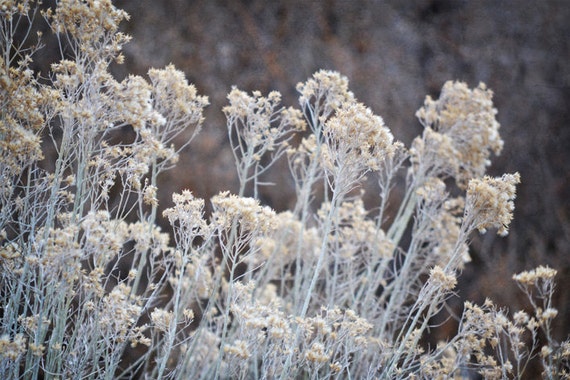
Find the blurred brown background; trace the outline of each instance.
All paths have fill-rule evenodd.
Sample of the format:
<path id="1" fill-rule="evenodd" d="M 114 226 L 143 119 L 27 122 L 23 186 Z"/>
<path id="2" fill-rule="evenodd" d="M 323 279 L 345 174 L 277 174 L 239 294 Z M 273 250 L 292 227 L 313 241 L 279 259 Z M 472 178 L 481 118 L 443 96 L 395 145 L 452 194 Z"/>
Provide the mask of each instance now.
<path id="1" fill-rule="evenodd" d="M 570 194 L 570 0 L 464 1 L 441 0 L 407 1 L 326 0 L 322 1 L 203 0 L 123 1 L 115 2 L 132 16 L 122 27 L 134 40 L 125 47 L 126 65 L 112 68 L 119 79 L 129 73 L 144 75 L 149 67 L 162 67 L 170 63 L 183 70 L 201 94 L 211 97 L 203 131 L 184 153 L 178 167 L 163 177 L 161 206 L 168 207 L 172 191 L 189 188 L 198 196 L 207 198 L 221 190 L 236 188 L 233 159 L 226 143 L 225 120 L 221 111 L 231 86 L 236 85 L 244 90 L 281 91 L 286 105 L 297 105 L 295 84 L 304 81 L 320 68 L 336 70 L 349 78 L 350 86 L 356 97 L 384 118 L 396 137 L 408 144 L 422 130 L 414 115 L 427 93 L 437 98 L 444 82 L 451 79 L 462 80 L 474 87 L 482 80 L 493 90 L 505 147 L 501 156 L 493 160 L 490 175 L 519 171 L 523 179 L 516 202 L 515 220 L 507 239 L 490 234 L 474 238 L 471 263 L 462 275 L 459 296 L 481 302 L 486 296 L 512 309 L 524 306 L 524 300 L 511 279 L 513 273 L 545 263 L 559 270 L 556 306 L 560 311 L 555 333 L 560 340 L 570 332 L 570 212 L 568 198 Z M 279 210 L 289 206 L 292 188 L 286 173 L 278 171 L 270 178 L 280 185 L 263 189 L 263 201 Z"/>

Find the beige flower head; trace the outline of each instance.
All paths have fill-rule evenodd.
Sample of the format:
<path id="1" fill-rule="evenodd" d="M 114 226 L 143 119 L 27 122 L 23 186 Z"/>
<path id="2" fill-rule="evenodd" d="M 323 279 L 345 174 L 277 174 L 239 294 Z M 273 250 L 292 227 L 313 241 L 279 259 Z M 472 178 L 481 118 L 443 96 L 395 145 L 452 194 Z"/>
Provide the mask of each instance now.
<path id="1" fill-rule="evenodd" d="M 114 33 L 118 30 L 120 22 L 125 19 L 128 20 L 129 16 L 125 11 L 118 9 L 113 5 L 111 0 L 90 0 L 86 1 L 70 0 L 59 0 L 57 9 L 53 19 L 52 28 L 55 33 L 62 33 L 66 32 L 71 34 L 76 38 L 85 41 L 98 41 L 101 35 L 107 33 Z"/>
<path id="2" fill-rule="evenodd" d="M 503 146 L 503 141 L 499 134 L 500 126 L 496 119 L 497 110 L 493 106 L 492 98 L 493 94 L 482 82 L 475 89 L 470 90 L 465 83 L 448 81 L 443 87 L 439 99 L 435 100 L 428 96 L 425 101 L 424 106 L 417 111 L 416 115 L 428 133 L 431 132 L 431 140 L 436 141 L 434 154 L 446 163 L 441 166 L 454 169 L 452 174 L 460 187 L 465 187 L 469 179 L 482 177 L 490 163 L 489 159 L 490 153 L 500 154 Z M 434 140 L 433 132 L 447 136 Z M 442 149 L 442 144 L 449 146 L 448 149 Z M 423 156 L 415 159 L 424 160 Z M 430 149 L 426 143 L 426 149 Z"/>
<path id="3" fill-rule="evenodd" d="M 515 275 L 513 275 L 513 279 L 521 284 L 529 286 L 534 285 L 540 281 L 538 280 L 547 281 L 552 281 L 557 274 L 556 270 L 547 266 L 543 266 L 541 265 L 536 268 L 529 271 L 524 271 Z"/>
<path id="4" fill-rule="evenodd" d="M 194 236 L 199 235 L 205 235 L 209 229 L 207 224 L 203 217 L 204 201 L 203 199 L 197 198 L 188 190 L 184 190 L 180 193 L 174 193 L 172 197 L 174 203 L 173 207 L 164 210 L 163 216 L 168 219 L 172 226 L 178 226 L 185 234 Z"/>
<path id="5" fill-rule="evenodd" d="M 351 186 L 367 172 L 379 170 L 387 158 L 393 157 L 397 149 L 393 136 L 381 117 L 373 114 L 371 110 L 360 103 L 345 104 L 347 105 L 337 111 L 335 115 L 326 123 L 323 131 L 326 144 L 323 148 L 322 155 L 323 165 L 328 174 L 337 180 L 341 180 Z"/>
<path id="6" fill-rule="evenodd" d="M 239 223 L 242 229 L 248 231 L 258 231 L 265 233 L 275 229 L 277 225 L 275 212 L 269 207 L 260 205 L 258 200 L 251 198 L 240 197 L 226 192 L 222 192 L 211 199 L 214 210 L 212 216 L 214 224 L 219 228 L 226 229 L 230 228 L 235 223 Z"/>
<path id="7" fill-rule="evenodd" d="M 354 102 L 354 94 L 348 90 L 348 79 L 337 72 L 324 70 L 320 70 L 304 83 L 297 83 L 297 91 L 300 93 L 299 102 L 303 110 L 311 120 L 311 126 L 314 127 L 312 121 L 325 120 L 337 110 L 341 108 L 343 104 Z"/>
<path id="8" fill-rule="evenodd" d="M 513 201 L 516 195 L 516 184 L 520 183 L 520 176 L 517 172 L 513 174 L 506 174 L 499 178 L 493 178 L 486 176 L 481 179 L 473 179 L 468 183 L 466 202 L 466 210 L 467 216 L 477 229 L 481 232 L 485 232 L 489 228 L 498 228 L 497 234 L 504 236 L 508 233 L 508 227 L 513 217 L 514 204 Z"/>

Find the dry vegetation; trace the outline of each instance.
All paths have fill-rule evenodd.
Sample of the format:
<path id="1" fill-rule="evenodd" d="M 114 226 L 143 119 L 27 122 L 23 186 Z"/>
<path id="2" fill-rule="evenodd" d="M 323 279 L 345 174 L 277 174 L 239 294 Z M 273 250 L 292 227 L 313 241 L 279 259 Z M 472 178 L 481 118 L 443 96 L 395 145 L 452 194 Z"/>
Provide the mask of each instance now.
<path id="1" fill-rule="evenodd" d="M 415 115 L 423 130 L 406 145 L 398 140 L 383 119 L 356 98 L 345 75 L 322 69 L 297 85 L 298 107 L 284 107 L 281 93 L 230 89 L 224 108 L 228 157 L 234 160 L 238 186 L 234 194 L 221 188 L 206 201 L 187 190 L 173 191 L 167 208 L 159 197 L 166 170 L 173 169 L 202 128 L 207 100 L 173 65 L 120 79 L 110 73 L 110 66 L 124 64 L 123 48 L 131 39 L 118 28 L 128 15 L 108 1 L 60 1 L 49 7 L 26 1 L 1 1 L 0 118 L 0 373 L 2 378 L 206 378 L 355 378 L 359 379 L 448 378 L 525 378 L 535 367 L 545 379 L 569 378 L 570 341 L 553 328 L 559 313 L 553 300 L 558 271 L 546 265 L 509 275 L 529 307 L 504 309 L 488 299 L 483 302 L 467 301 L 458 291 L 459 276 L 472 265 L 471 239 L 479 233 L 508 235 L 518 184 L 527 180 L 518 173 L 487 176 L 490 160 L 504 151 L 492 92 L 482 83 L 473 88 L 460 81 L 445 81 L 437 99 L 428 96 Z M 59 45 L 59 56 L 42 73 L 33 72 L 34 60 L 45 48 L 43 41 Z M 290 186 L 290 196 L 279 212 L 262 203 L 268 188 Z M 450 321 L 445 338 L 435 333 L 441 320 Z M 279 66 L 266 56 L 276 73 Z M 451 307 L 461 299 L 461 308 Z"/>

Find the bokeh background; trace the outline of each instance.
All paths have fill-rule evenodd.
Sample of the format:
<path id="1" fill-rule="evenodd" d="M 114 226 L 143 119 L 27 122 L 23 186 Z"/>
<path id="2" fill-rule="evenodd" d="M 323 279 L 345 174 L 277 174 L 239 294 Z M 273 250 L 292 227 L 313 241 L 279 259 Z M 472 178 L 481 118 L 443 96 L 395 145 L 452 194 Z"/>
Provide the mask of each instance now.
<path id="1" fill-rule="evenodd" d="M 458 296 L 450 300 L 458 312 L 465 298 L 480 303 L 487 297 L 512 310 L 529 307 L 511 278 L 513 273 L 546 264 L 558 270 L 555 306 L 560 311 L 554 327 L 554 335 L 560 342 L 570 334 L 570 124 L 570 0 L 410 0 L 328 0 L 316 1 L 288 0 L 142 0 L 138 1 L 118 0 L 114 4 L 132 16 L 121 28 L 134 38 L 125 48 L 126 64 L 111 67 L 118 80 L 129 74 L 145 75 L 148 69 L 173 63 L 210 100 L 203 131 L 183 153 L 178 166 L 160 178 L 160 208 L 170 207 L 172 192 L 190 189 L 197 196 L 207 199 L 222 190 L 238 190 L 232 154 L 227 143 L 225 118 L 221 110 L 233 84 L 244 90 L 281 91 L 285 106 L 297 106 L 296 83 L 305 81 L 319 69 L 335 70 L 348 77 L 355 96 L 383 118 L 397 139 L 408 145 L 423 130 L 414 115 L 427 94 L 436 98 L 446 80 L 463 80 L 473 87 L 482 82 L 492 89 L 505 146 L 502 154 L 494 159 L 489 171 L 491 175 L 519 171 L 522 178 L 516 201 L 515 218 L 506 239 L 490 233 L 472 238 L 471 261 L 460 278 Z M 268 179 L 279 185 L 262 188 L 261 201 L 279 210 L 290 208 L 293 200 L 293 185 L 284 164 L 271 172 Z M 48 41 L 47 48 L 36 57 L 37 70 L 43 71 L 57 54 L 57 44 Z M 453 323 L 433 331 L 432 341 L 453 334 Z M 366 201 L 373 205 L 374 193 L 368 193 Z"/>
<path id="2" fill-rule="evenodd" d="M 461 278 L 459 296 L 479 302 L 488 297 L 512 309 L 525 307 L 524 299 L 511 278 L 512 274 L 542 264 L 547 264 L 559 270 L 556 304 L 559 312 L 554 336 L 562 340 L 570 331 L 570 182 L 570 1 L 502 0 L 349 1 L 255 0 L 200 0 L 128 1 L 114 2 L 132 16 L 122 29 L 134 38 L 125 48 L 126 64 L 112 68 L 119 79 L 130 73 L 144 75 L 149 68 L 175 64 L 210 102 L 203 131 L 184 153 L 178 167 L 161 178 L 161 205 L 170 206 L 170 193 L 186 188 L 206 199 L 221 190 L 237 188 L 233 159 L 227 145 L 225 119 L 220 109 L 227 103 L 225 97 L 234 84 L 244 90 L 281 91 L 285 105 L 297 105 L 296 83 L 304 81 L 319 69 L 336 70 L 349 78 L 351 89 L 358 99 L 384 118 L 396 137 L 407 145 L 422 130 L 414 115 L 428 93 L 436 98 L 445 80 L 463 80 L 473 87 L 481 81 L 493 90 L 505 147 L 501 156 L 495 158 L 489 174 L 520 171 L 522 179 L 516 202 L 515 218 L 508 237 L 502 238 L 490 234 L 473 237 L 472 252 L 473 262 L 467 266 Z M 279 186 L 264 188 L 261 200 L 279 210 L 287 208 L 291 203 L 292 185 L 284 170 L 275 170 L 271 177 Z"/>

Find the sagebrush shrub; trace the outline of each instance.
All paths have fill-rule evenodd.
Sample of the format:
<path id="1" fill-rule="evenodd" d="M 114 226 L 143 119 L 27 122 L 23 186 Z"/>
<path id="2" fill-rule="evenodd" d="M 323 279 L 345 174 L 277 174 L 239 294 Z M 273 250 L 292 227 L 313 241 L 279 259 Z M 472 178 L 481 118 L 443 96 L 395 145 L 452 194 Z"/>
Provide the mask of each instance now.
<path id="1" fill-rule="evenodd" d="M 421 343 L 432 327 L 432 316 L 446 312 L 447 299 L 453 295 L 459 273 L 469 261 L 469 235 L 491 229 L 504 236 L 512 218 L 518 173 L 492 178 L 485 175 L 492 153 L 499 154 L 503 145 L 490 91 L 482 83 L 472 90 L 460 82 L 446 82 L 437 101 L 428 97 L 416 115 L 425 129 L 408 148 L 396 140 L 382 118 L 358 101 L 348 88 L 348 79 L 333 71 L 320 71 L 298 86 L 300 109 L 282 106 L 279 92 L 248 94 L 233 87 L 224 111 L 240 184 L 238 195 L 223 191 L 211 198 L 212 214 L 205 217 L 205 202 L 186 190 L 173 194 L 173 207 L 161 211 L 157 198 L 158 175 L 176 164 L 179 150 L 187 146 L 203 125 L 202 111 L 208 103 L 174 66 L 149 70 L 148 79 L 131 75 L 119 83 L 109 72 L 111 62 L 122 63 L 121 48 L 130 38 L 118 31 L 119 22 L 129 17 L 107 0 L 61 0 L 51 9 L 32 1 L 1 1 L 0 115 L 0 377 L 5 378 L 209 378 L 460 378 L 480 374 L 487 378 L 521 378 L 529 362 L 538 356 L 547 378 L 567 378 L 570 342 L 554 342 L 549 327 L 557 313 L 552 304 L 555 270 L 544 266 L 513 276 L 534 308 L 511 315 L 487 301 L 481 307 L 466 301 L 455 336 L 433 348 Z M 265 173 L 280 159 L 288 161 L 297 200 L 291 210 L 279 213 L 260 203 L 257 196 Z M 42 49 L 41 34 L 31 36 L 33 20 L 44 20 L 61 45 L 62 57 L 42 79 L 29 69 L 34 55 Z M 378 209 L 367 210 L 362 200 L 364 178 L 376 178 Z M 160 211 L 172 228 L 163 233 L 156 222 Z M 55 151 L 55 163 L 45 163 L 43 153 Z M 386 211 L 390 202 L 398 202 L 394 216 Z M 391 195 L 396 185 L 404 189 L 401 197 Z"/>

